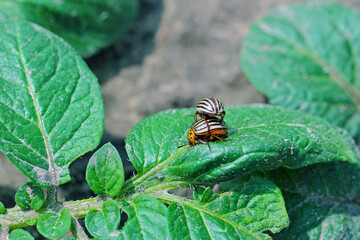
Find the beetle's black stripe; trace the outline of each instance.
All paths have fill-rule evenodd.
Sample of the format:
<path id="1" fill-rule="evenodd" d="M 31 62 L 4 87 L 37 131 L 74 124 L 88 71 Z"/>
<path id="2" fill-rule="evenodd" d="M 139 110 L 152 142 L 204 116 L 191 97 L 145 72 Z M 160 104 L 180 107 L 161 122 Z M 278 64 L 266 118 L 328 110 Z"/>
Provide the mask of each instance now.
<path id="1" fill-rule="evenodd" d="M 217 99 L 213 98 L 215 106 L 216 106 L 215 109 L 217 114 L 218 114 L 224 111 L 222 103 Z"/>
<path id="2" fill-rule="evenodd" d="M 216 108 L 215 104 L 208 98 L 205 99 L 199 102 L 196 108 L 202 112 L 207 113 L 214 113 Z"/>
<path id="3" fill-rule="evenodd" d="M 192 129 L 194 130 L 195 134 L 201 134 L 206 133 L 213 130 L 218 129 L 227 129 L 227 127 L 224 121 L 220 121 L 219 119 L 215 118 L 211 118 L 206 120 L 202 119 L 196 122 L 192 125 Z"/>
<path id="4" fill-rule="evenodd" d="M 218 105 L 219 101 L 217 99 L 213 98 L 208 98 L 209 103 L 211 104 L 214 112 L 217 112 L 218 111 L 219 103 Z"/>
<path id="5" fill-rule="evenodd" d="M 210 115 L 217 115 L 223 112 L 224 110 L 222 103 L 217 99 L 215 98 L 206 98 L 202 100 L 197 104 L 196 108 L 198 112 Z"/>

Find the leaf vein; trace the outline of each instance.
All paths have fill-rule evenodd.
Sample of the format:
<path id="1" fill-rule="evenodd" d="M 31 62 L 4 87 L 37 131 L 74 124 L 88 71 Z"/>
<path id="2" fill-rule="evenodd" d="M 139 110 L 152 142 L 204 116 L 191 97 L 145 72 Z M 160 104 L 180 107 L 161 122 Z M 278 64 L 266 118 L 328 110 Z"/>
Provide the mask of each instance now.
<path id="1" fill-rule="evenodd" d="M 330 74 L 335 82 L 345 90 L 354 102 L 360 109 L 360 93 L 354 90 L 351 85 L 347 83 L 351 81 L 347 81 L 345 80 L 343 75 L 336 70 L 333 66 L 329 64 L 314 53 L 303 47 L 297 43 L 276 32 L 270 27 L 263 23 L 262 22 L 259 26 L 263 33 L 275 38 L 286 43 L 290 45 L 295 49 L 302 55 L 307 57 L 312 60 L 317 64 L 323 69 L 327 70 Z"/>
<path id="2" fill-rule="evenodd" d="M 25 61 L 21 47 L 20 40 L 20 35 L 19 37 L 20 32 L 18 28 L 20 26 L 16 25 L 16 37 L 19 56 L 25 75 L 28 87 L 28 91 L 32 99 L 38 122 L 37 124 L 39 128 L 43 138 L 48 158 L 47 159 L 49 166 L 48 172 L 54 173 L 55 166 L 54 155 L 53 155 L 51 146 L 43 123 L 40 116 L 39 105 L 37 100 L 35 97 L 35 93 L 33 89 L 32 90 L 31 80 L 26 67 Z M 51 180 L 51 184 L 55 186 L 58 185 L 58 176 L 55 174 L 50 174 Z"/>

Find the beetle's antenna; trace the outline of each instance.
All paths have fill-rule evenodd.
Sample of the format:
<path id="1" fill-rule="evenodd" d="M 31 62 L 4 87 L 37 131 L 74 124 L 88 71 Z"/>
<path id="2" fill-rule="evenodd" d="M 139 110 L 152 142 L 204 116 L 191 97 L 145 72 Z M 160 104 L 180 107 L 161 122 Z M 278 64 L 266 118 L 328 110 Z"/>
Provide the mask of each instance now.
<path id="1" fill-rule="evenodd" d="M 183 145 L 177 147 L 180 148 L 186 146 L 188 144 L 185 144 Z"/>

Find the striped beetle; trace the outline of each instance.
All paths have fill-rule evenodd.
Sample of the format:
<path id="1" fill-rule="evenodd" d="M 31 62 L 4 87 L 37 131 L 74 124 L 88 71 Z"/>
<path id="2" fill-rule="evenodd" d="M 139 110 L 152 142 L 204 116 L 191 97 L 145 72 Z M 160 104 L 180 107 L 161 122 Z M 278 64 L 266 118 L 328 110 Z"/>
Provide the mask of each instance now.
<path id="1" fill-rule="evenodd" d="M 194 116 L 194 122 L 197 122 L 197 116 L 198 114 L 201 118 L 205 119 L 209 117 L 215 117 L 220 116 L 222 122 L 225 115 L 225 111 L 223 105 L 218 99 L 214 98 L 206 98 L 202 100 L 197 104 L 196 109 L 197 111 Z"/>
<path id="2" fill-rule="evenodd" d="M 196 140 L 204 144 L 207 144 L 210 150 L 211 150 L 208 140 L 209 141 L 219 140 L 226 141 L 224 138 L 227 137 L 228 133 L 228 129 L 226 123 L 215 117 L 210 117 L 205 122 L 205 119 L 201 119 L 193 123 L 191 127 L 188 132 L 187 139 L 188 137 L 188 143 L 179 147 L 179 148 L 184 146 L 186 145 L 190 145 L 190 148 L 196 145 Z"/>

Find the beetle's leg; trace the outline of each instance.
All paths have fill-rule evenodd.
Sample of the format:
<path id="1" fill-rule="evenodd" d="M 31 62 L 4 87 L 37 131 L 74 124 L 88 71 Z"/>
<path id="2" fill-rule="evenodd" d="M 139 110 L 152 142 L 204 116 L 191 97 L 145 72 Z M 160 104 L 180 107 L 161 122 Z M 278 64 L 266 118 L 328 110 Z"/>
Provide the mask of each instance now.
<path id="1" fill-rule="evenodd" d="M 195 146 L 196 145 L 190 145 L 189 148 L 186 149 L 188 150 Z"/>
<path id="2" fill-rule="evenodd" d="M 215 139 L 221 140 L 225 142 L 228 142 L 230 140 L 225 140 L 225 139 L 215 135 L 211 135 L 212 138 L 217 138 Z"/>
<path id="3" fill-rule="evenodd" d="M 209 145 L 208 146 L 210 151 L 211 149 L 209 142 L 204 141 L 200 139 L 197 140 L 202 143 L 203 144 Z"/>
<path id="4" fill-rule="evenodd" d="M 221 120 L 219 121 L 223 121 L 223 120 L 225 116 L 225 110 L 221 116 Z"/>
<path id="5" fill-rule="evenodd" d="M 208 133 L 210 136 L 210 126 L 206 119 L 206 117 L 207 116 L 203 115 L 204 122 L 205 122 L 208 128 Z"/>
<path id="6" fill-rule="evenodd" d="M 200 115 L 197 111 L 194 115 L 194 122 L 197 122 L 197 115 Z"/>

